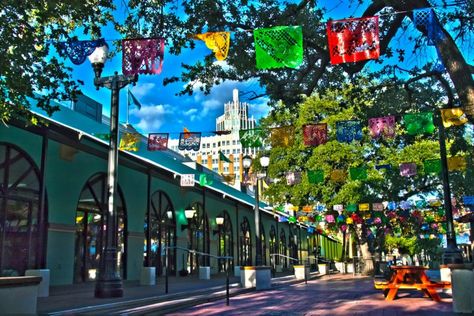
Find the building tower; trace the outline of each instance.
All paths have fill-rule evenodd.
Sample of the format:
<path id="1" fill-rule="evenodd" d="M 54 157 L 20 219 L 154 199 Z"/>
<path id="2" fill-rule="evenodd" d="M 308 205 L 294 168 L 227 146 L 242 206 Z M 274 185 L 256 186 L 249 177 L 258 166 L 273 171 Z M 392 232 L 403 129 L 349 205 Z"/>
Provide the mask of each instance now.
<path id="1" fill-rule="evenodd" d="M 169 143 L 169 148 L 187 156 L 198 163 L 222 175 L 232 176 L 235 175 L 235 182 L 232 186 L 239 189 L 243 173 L 242 158 L 246 154 L 254 156 L 259 149 L 253 148 L 242 148 L 239 135 L 239 130 L 252 129 L 256 127 L 256 121 L 253 116 L 249 118 L 249 103 L 239 101 L 239 91 L 234 88 L 232 100 L 224 104 L 224 114 L 216 118 L 216 131 L 229 131 L 229 134 L 206 136 L 202 136 L 200 150 L 196 152 L 186 150 L 182 151 L 178 149 L 179 139 L 171 139 Z M 223 153 L 231 162 L 230 163 L 220 160 L 219 151 Z"/>

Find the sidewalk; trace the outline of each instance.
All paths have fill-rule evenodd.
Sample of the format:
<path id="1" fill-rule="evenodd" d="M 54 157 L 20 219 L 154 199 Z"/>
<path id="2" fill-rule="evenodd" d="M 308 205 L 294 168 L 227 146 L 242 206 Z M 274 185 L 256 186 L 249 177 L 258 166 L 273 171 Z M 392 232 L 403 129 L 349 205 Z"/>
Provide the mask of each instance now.
<path id="1" fill-rule="evenodd" d="M 307 285 L 303 283 L 288 285 L 265 291 L 257 291 L 244 294 L 231 298 L 230 305 L 226 307 L 225 302 L 217 301 L 199 305 L 172 313 L 166 315 L 180 315 L 193 316 L 204 315 L 208 316 L 237 315 L 253 316 L 264 315 L 300 316 L 305 315 L 323 316 L 352 315 L 377 316 L 393 316 L 406 315 L 437 316 L 441 315 L 446 316 L 457 315 L 452 310 L 452 298 L 448 295 L 441 293 L 442 302 L 436 302 L 423 296 L 421 291 L 401 291 L 396 300 L 386 302 L 382 291 L 374 289 L 372 277 L 353 277 L 352 275 L 336 274 L 309 281 Z"/>
<path id="2" fill-rule="evenodd" d="M 240 278 L 230 277 L 230 305 L 226 307 L 225 275 L 213 275 L 210 280 L 200 280 L 195 276 L 169 277 L 169 293 L 165 295 L 165 279 L 160 277 L 156 286 L 141 286 L 136 282 L 124 281 L 124 296 L 120 298 L 100 299 L 94 297 L 94 283 L 50 288 L 50 297 L 38 299 L 38 315 L 207 315 L 324 315 L 362 315 L 367 316 L 390 315 L 424 315 L 429 316 L 446 315 L 455 315 L 452 311 L 452 296 L 441 293 L 442 302 L 438 303 L 426 298 L 419 291 L 399 292 L 399 298 L 393 301 L 385 301 L 382 291 L 374 289 L 372 277 L 362 277 L 349 274 L 335 274 L 323 276 L 313 273 L 306 285 L 304 280 L 297 281 L 292 274 L 278 274 L 272 281 L 272 289 L 263 291 L 240 288 Z"/>
<path id="3" fill-rule="evenodd" d="M 117 298 L 95 298 L 94 294 L 95 282 L 80 284 L 61 286 L 55 286 L 50 288 L 50 297 L 38 298 L 37 311 L 39 315 L 60 315 L 69 314 L 90 313 L 94 314 L 94 311 L 125 308 L 125 307 L 139 304 L 144 305 L 159 302 L 174 301 L 184 297 L 191 297 L 201 295 L 213 296 L 216 293 L 225 291 L 226 279 L 225 273 L 224 274 L 212 275 L 210 280 L 200 280 L 196 275 L 191 275 L 184 277 L 169 277 L 168 282 L 168 294 L 165 293 L 165 278 L 161 277 L 157 279 L 157 284 L 153 286 L 141 286 L 138 281 L 124 281 L 123 285 L 124 291 L 123 297 Z M 232 294 L 242 293 L 254 290 L 240 288 L 240 277 L 231 276 L 229 279 L 229 285 Z M 279 273 L 273 281 L 274 284 L 285 282 L 294 282 L 293 274 L 285 273 Z M 96 312 L 95 314 L 105 314 Z"/>

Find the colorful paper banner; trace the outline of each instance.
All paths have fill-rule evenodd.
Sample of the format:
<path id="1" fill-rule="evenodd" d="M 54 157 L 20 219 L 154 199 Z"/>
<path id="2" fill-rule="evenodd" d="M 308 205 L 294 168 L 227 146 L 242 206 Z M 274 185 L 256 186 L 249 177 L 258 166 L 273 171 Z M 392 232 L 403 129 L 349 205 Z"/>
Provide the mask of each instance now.
<path id="1" fill-rule="evenodd" d="M 288 147 L 293 145 L 294 141 L 294 137 L 295 135 L 293 126 L 286 126 L 284 127 L 272 128 L 271 131 L 271 141 L 272 147 Z"/>
<path id="2" fill-rule="evenodd" d="M 308 124 L 303 126 L 303 133 L 304 145 L 307 146 L 313 146 L 313 147 L 321 145 L 326 143 L 328 139 L 327 132 L 327 125 L 326 123 L 323 123 L 319 124 Z"/>
<path id="3" fill-rule="evenodd" d="M 150 151 L 162 150 L 166 150 L 168 148 L 168 144 L 169 134 L 167 133 L 149 133 L 148 136 L 147 149 Z"/>
<path id="4" fill-rule="evenodd" d="M 180 177 L 180 186 L 183 187 L 193 187 L 195 182 L 194 181 L 194 174 L 182 174 Z"/>
<path id="5" fill-rule="evenodd" d="M 336 135 L 337 141 L 341 142 L 345 142 L 349 143 L 355 140 L 361 140 L 362 138 L 362 132 L 361 125 L 359 121 L 351 120 L 347 120 L 349 121 L 340 121 L 336 122 Z"/>
<path id="6" fill-rule="evenodd" d="M 262 140 L 264 136 L 262 129 L 258 128 L 254 129 L 244 130 L 239 130 L 239 135 L 241 144 L 243 148 L 258 148 L 263 146 L 263 144 Z"/>
<path id="7" fill-rule="evenodd" d="M 180 136 L 178 145 L 178 149 L 181 150 L 190 150 L 199 151 L 200 147 L 201 137 L 201 132 L 182 132 L 184 133 L 180 133 Z"/>
<path id="8" fill-rule="evenodd" d="M 372 137 L 373 138 L 378 138 L 382 136 L 389 138 L 393 138 L 395 135 L 395 116 L 387 116 L 385 117 L 371 118 L 368 120 L 369 130 Z"/>
<path id="9" fill-rule="evenodd" d="M 195 35 L 195 38 L 204 41 L 207 47 L 208 48 L 213 51 L 217 60 L 221 61 L 226 59 L 230 45 L 230 32 L 206 32 L 208 33 L 199 34 Z"/>
<path id="10" fill-rule="evenodd" d="M 303 61 L 303 34 L 301 26 L 277 26 L 279 27 L 255 29 L 253 33 L 254 37 L 256 57 L 256 68 L 261 69 L 284 68 L 282 67 L 297 68 Z"/>
<path id="11" fill-rule="evenodd" d="M 161 73 L 164 57 L 164 38 L 150 38 L 148 39 L 128 39 L 122 40 L 122 71 L 124 75 L 149 74 L 159 74 Z"/>
<path id="12" fill-rule="evenodd" d="M 354 19 L 348 19 L 331 21 L 327 22 L 328 51 L 329 50 L 331 64 L 337 64 L 349 62 L 355 62 L 370 59 L 378 59 L 380 54 L 378 16 Z"/>

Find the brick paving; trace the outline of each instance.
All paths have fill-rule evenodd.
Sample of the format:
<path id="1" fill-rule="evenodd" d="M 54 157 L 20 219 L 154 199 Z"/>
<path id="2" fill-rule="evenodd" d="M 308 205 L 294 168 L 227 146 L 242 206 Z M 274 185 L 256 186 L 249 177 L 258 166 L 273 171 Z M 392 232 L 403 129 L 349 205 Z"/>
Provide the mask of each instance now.
<path id="1" fill-rule="evenodd" d="M 373 278 L 351 276 L 338 274 L 338 275 L 325 276 L 316 280 L 309 281 L 307 285 L 303 283 L 288 285 L 265 291 L 254 292 L 240 295 L 231 298 L 229 307 L 223 300 L 199 305 L 167 315 L 204 315 L 208 316 L 215 315 L 318 315 L 362 315 L 369 316 L 382 315 L 386 316 L 405 315 L 424 315 L 428 316 L 445 315 L 456 315 L 452 311 L 452 297 L 441 292 L 442 302 L 438 303 L 428 298 L 424 297 L 421 291 L 400 291 L 397 299 L 393 301 L 385 301 L 382 291 L 373 288 Z"/>

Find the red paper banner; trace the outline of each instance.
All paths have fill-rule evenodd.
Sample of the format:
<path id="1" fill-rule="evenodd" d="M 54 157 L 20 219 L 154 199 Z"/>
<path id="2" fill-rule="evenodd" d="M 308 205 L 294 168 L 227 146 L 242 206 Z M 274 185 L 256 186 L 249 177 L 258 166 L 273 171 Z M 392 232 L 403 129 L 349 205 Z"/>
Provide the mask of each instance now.
<path id="1" fill-rule="evenodd" d="M 380 56 L 379 35 L 378 16 L 372 17 L 341 20 L 331 21 L 327 22 L 327 30 L 328 42 L 331 64 L 336 64 L 348 62 L 355 62 L 370 59 L 376 59 Z"/>
<path id="2" fill-rule="evenodd" d="M 307 146 L 317 146 L 323 144 L 327 142 L 327 124 L 323 123 L 325 124 L 312 124 L 304 125 L 303 128 L 304 145 Z"/>
<path id="3" fill-rule="evenodd" d="M 164 38 L 153 38 L 151 39 L 130 39 L 122 40 L 122 71 L 124 75 L 147 74 L 157 74 L 161 73 L 164 56 Z"/>
<path id="4" fill-rule="evenodd" d="M 169 134 L 167 133 L 150 133 L 148 136 L 148 149 L 149 151 L 162 150 L 166 150 L 168 146 L 168 142 Z"/>

